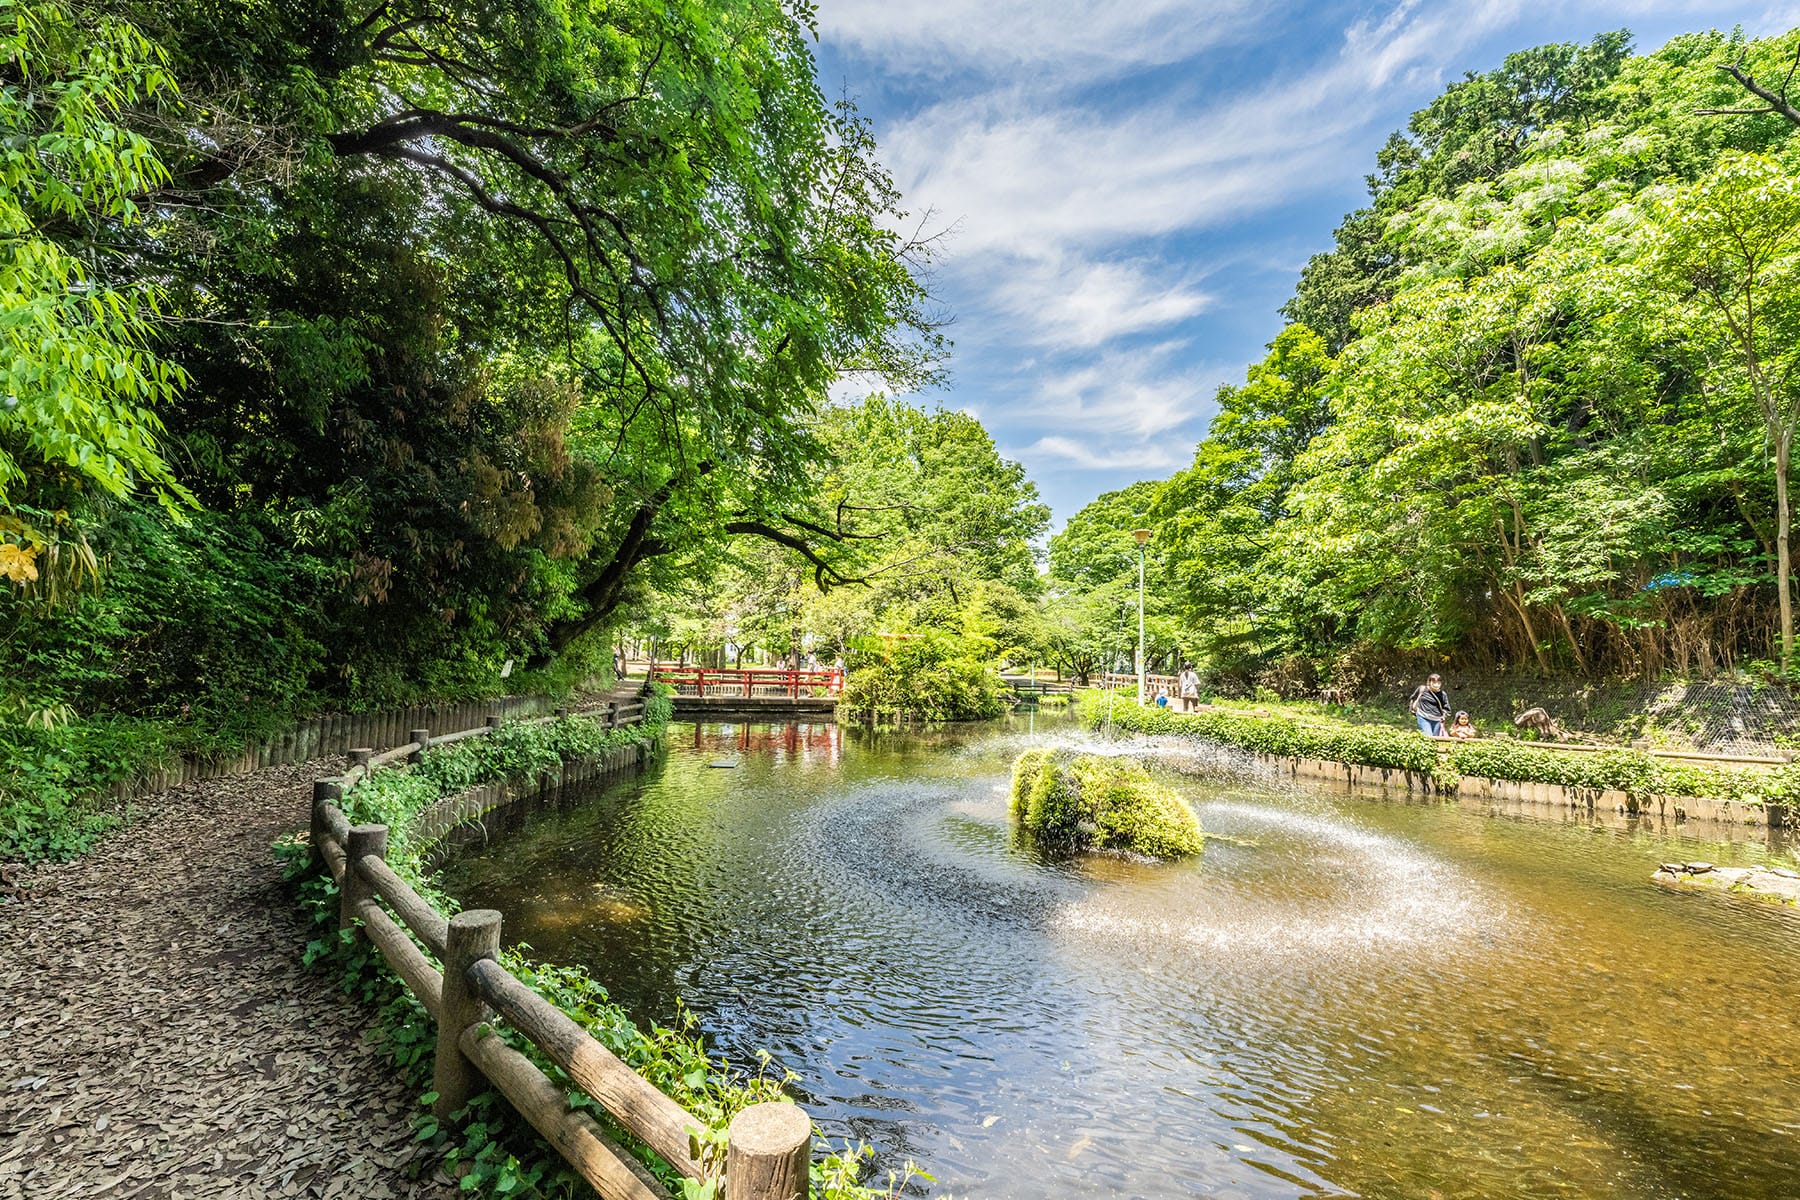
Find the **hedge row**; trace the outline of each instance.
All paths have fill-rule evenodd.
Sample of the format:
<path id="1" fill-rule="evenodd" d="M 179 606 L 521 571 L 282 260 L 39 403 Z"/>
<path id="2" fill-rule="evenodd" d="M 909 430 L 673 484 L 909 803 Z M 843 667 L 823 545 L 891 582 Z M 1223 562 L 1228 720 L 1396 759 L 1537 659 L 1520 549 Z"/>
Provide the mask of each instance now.
<path id="1" fill-rule="evenodd" d="M 1791 813 L 1800 812 L 1800 763 L 1774 768 L 1734 769 L 1665 761 L 1642 751 L 1624 748 L 1596 753 L 1568 753 L 1549 746 L 1492 738 L 1451 745 L 1393 727 L 1302 724 L 1291 719 L 1230 712 L 1180 713 L 1107 698 L 1101 693 L 1086 693 L 1081 700 L 1083 717 L 1096 727 L 1109 720 L 1119 728 L 1141 732 L 1198 737 L 1261 754 L 1298 757 L 1415 771 L 1451 785 L 1463 775 L 1589 789 L 1615 789 L 1635 796 L 1707 797 L 1756 805 L 1782 805 Z"/>

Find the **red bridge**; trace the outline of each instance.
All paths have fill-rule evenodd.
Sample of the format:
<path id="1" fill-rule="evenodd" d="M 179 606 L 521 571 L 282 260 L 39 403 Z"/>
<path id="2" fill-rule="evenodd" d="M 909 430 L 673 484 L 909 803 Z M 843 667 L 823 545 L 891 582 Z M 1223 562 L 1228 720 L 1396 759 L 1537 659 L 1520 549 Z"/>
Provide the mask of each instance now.
<path id="1" fill-rule="evenodd" d="M 843 687 L 844 673 L 838 669 L 719 669 L 651 664 L 650 679 L 674 686 L 676 712 L 685 713 L 716 710 L 739 711 L 790 711 L 833 712 Z"/>

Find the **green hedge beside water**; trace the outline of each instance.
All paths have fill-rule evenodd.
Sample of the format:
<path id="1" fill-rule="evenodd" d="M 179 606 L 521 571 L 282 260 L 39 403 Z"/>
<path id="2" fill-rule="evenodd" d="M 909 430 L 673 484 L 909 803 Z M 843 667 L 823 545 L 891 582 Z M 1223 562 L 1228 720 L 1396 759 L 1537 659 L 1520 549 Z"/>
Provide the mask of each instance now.
<path id="1" fill-rule="evenodd" d="M 288 838 L 276 847 L 316 928 L 305 961 L 338 972 L 345 990 L 381 1006 L 380 1032 L 410 1083 L 421 1091 L 418 1138 L 434 1144 L 470 1196 L 582 1197 L 592 1192 L 512 1108 L 492 1090 L 476 1097 L 456 1127 L 441 1126 L 430 1113 L 434 1021 L 366 941 L 336 930 L 338 890 L 328 875 L 312 873 L 305 842 Z M 458 910 L 422 866 L 431 844 L 411 831 L 416 816 L 439 800 L 496 780 L 533 780 L 567 760 L 657 740 L 666 728 L 672 709 L 667 687 L 658 687 L 641 726 L 608 731 L 589 719 L 573 716 L 539 724 L 513 724 L 487 735 L 428 751 L 415 766 L 379 771 L 349 789 L 341 804 L 350 822 L 388 825 L 388 862 L 403 879 L 447 917 Z M 598 1041 L 709 1127 L 709 1149 L 723 1156 L 726 1127 L 734 1113 L 751 1104 L 780 1099 L 791 1076 L 772 1074 L 766 1057 L 751 1077 L 710 1056 L 691 1022 L 682 1028 L 640 1027 L 580 968 L 536 963 L 514 950 L 504 950 L 500 959 L 513 975 L 575 1019 Z M 847 1146 L 843 1152 L 814 1158 L 810 1194 L 820 1200 L 871 1200 L 892 1195 L 892 1189 L 870 1189 L 855 1182 L 865 1151 Z M 586 1111 L 655 1173 L 681 1200 L 713 1200 L 712 1191 L 683 1178 L 614 1122 L 597 1103 L 575 1091 L 575 1107 Z M 574 1092 L 572 1081 L 523 1037 L 503 1026 L 497 1032 L 564 1087 Z"/>
<path id="2" fill-rule="evenodd" d="M 1308 758 L 1420 772 L 1448 786 L 1463 775 L 1591 789 L 1614 789 L 1636 796 L 1704 797 L 1757 805 L 1782 805 L 1790 815 L 1800 813 L 1800 763 L 1777 768 L 1736 769 L 1661 760 L 1645 752 L 1624 748 L 1593 753 L 1570 753 L 1548 746 L 1493 738 L 1452 745 L 1393 727 L 1306 724 L 1283 718 L 1228 712 L 1179 713 L 1159 708 L 1142 708 L 1132 702 L 1089 691 L 1080 700 L 1083 719 L 1097 727 L 1109 720 L 1118 728 L 1139 732 L 1199 737 L 1260 754 Z"/>

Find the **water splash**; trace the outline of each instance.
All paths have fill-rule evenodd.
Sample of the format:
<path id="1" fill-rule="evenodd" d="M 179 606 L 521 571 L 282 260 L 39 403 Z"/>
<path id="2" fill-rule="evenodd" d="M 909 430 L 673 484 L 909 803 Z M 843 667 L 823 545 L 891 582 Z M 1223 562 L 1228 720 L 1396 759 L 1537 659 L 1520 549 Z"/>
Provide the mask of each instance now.
<path id="1" fill-rule="evenodd" d="M 1472 927 L 1498 928 L 1506 923 L 1503 909 L 1469 878 L 1442 861 L 1389 836 L 1361 828 L 1340 815 L 1301 811 L 1273 805 L 1216 800 L 1200 804 L 1204 824 L 1257 838 L 1262 844 L 1236 853 L 1209 846 L 1208 859 L 1192 870 L 1212 875 L 1207 889 L 1106 889 L 1060 908 L 1048 923 L 1056 931 L 1130 944 L 1145 953 L 1181 953 L 1271 959 L 1392 950 L 1400 946 L 1451 953 Z M 1327 894 L 1305 894 L 1322 879 L 1331 883 Z M 1255 863 L 1257 854 L 1274 858 L 1273 866 Z"/>

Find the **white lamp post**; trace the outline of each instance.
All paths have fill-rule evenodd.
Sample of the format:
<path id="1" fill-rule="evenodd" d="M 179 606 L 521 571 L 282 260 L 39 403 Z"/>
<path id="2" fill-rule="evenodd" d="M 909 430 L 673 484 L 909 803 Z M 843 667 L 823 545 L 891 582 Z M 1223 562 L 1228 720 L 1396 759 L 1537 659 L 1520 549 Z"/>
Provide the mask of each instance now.
<path id="1" fill-rule="evenodd" d="M 1144 614 L 1145 584 L 1145 545 L 1151 534 L 1152 530 L 1141 528 L 1131 531 L 1139 549 L 1139 596 L 1138 600 L 1139 634 L 1137 650 L 1137 699 L 1141 707 L 1147 699 L 1146 691 L 1145 622 Z"/>

